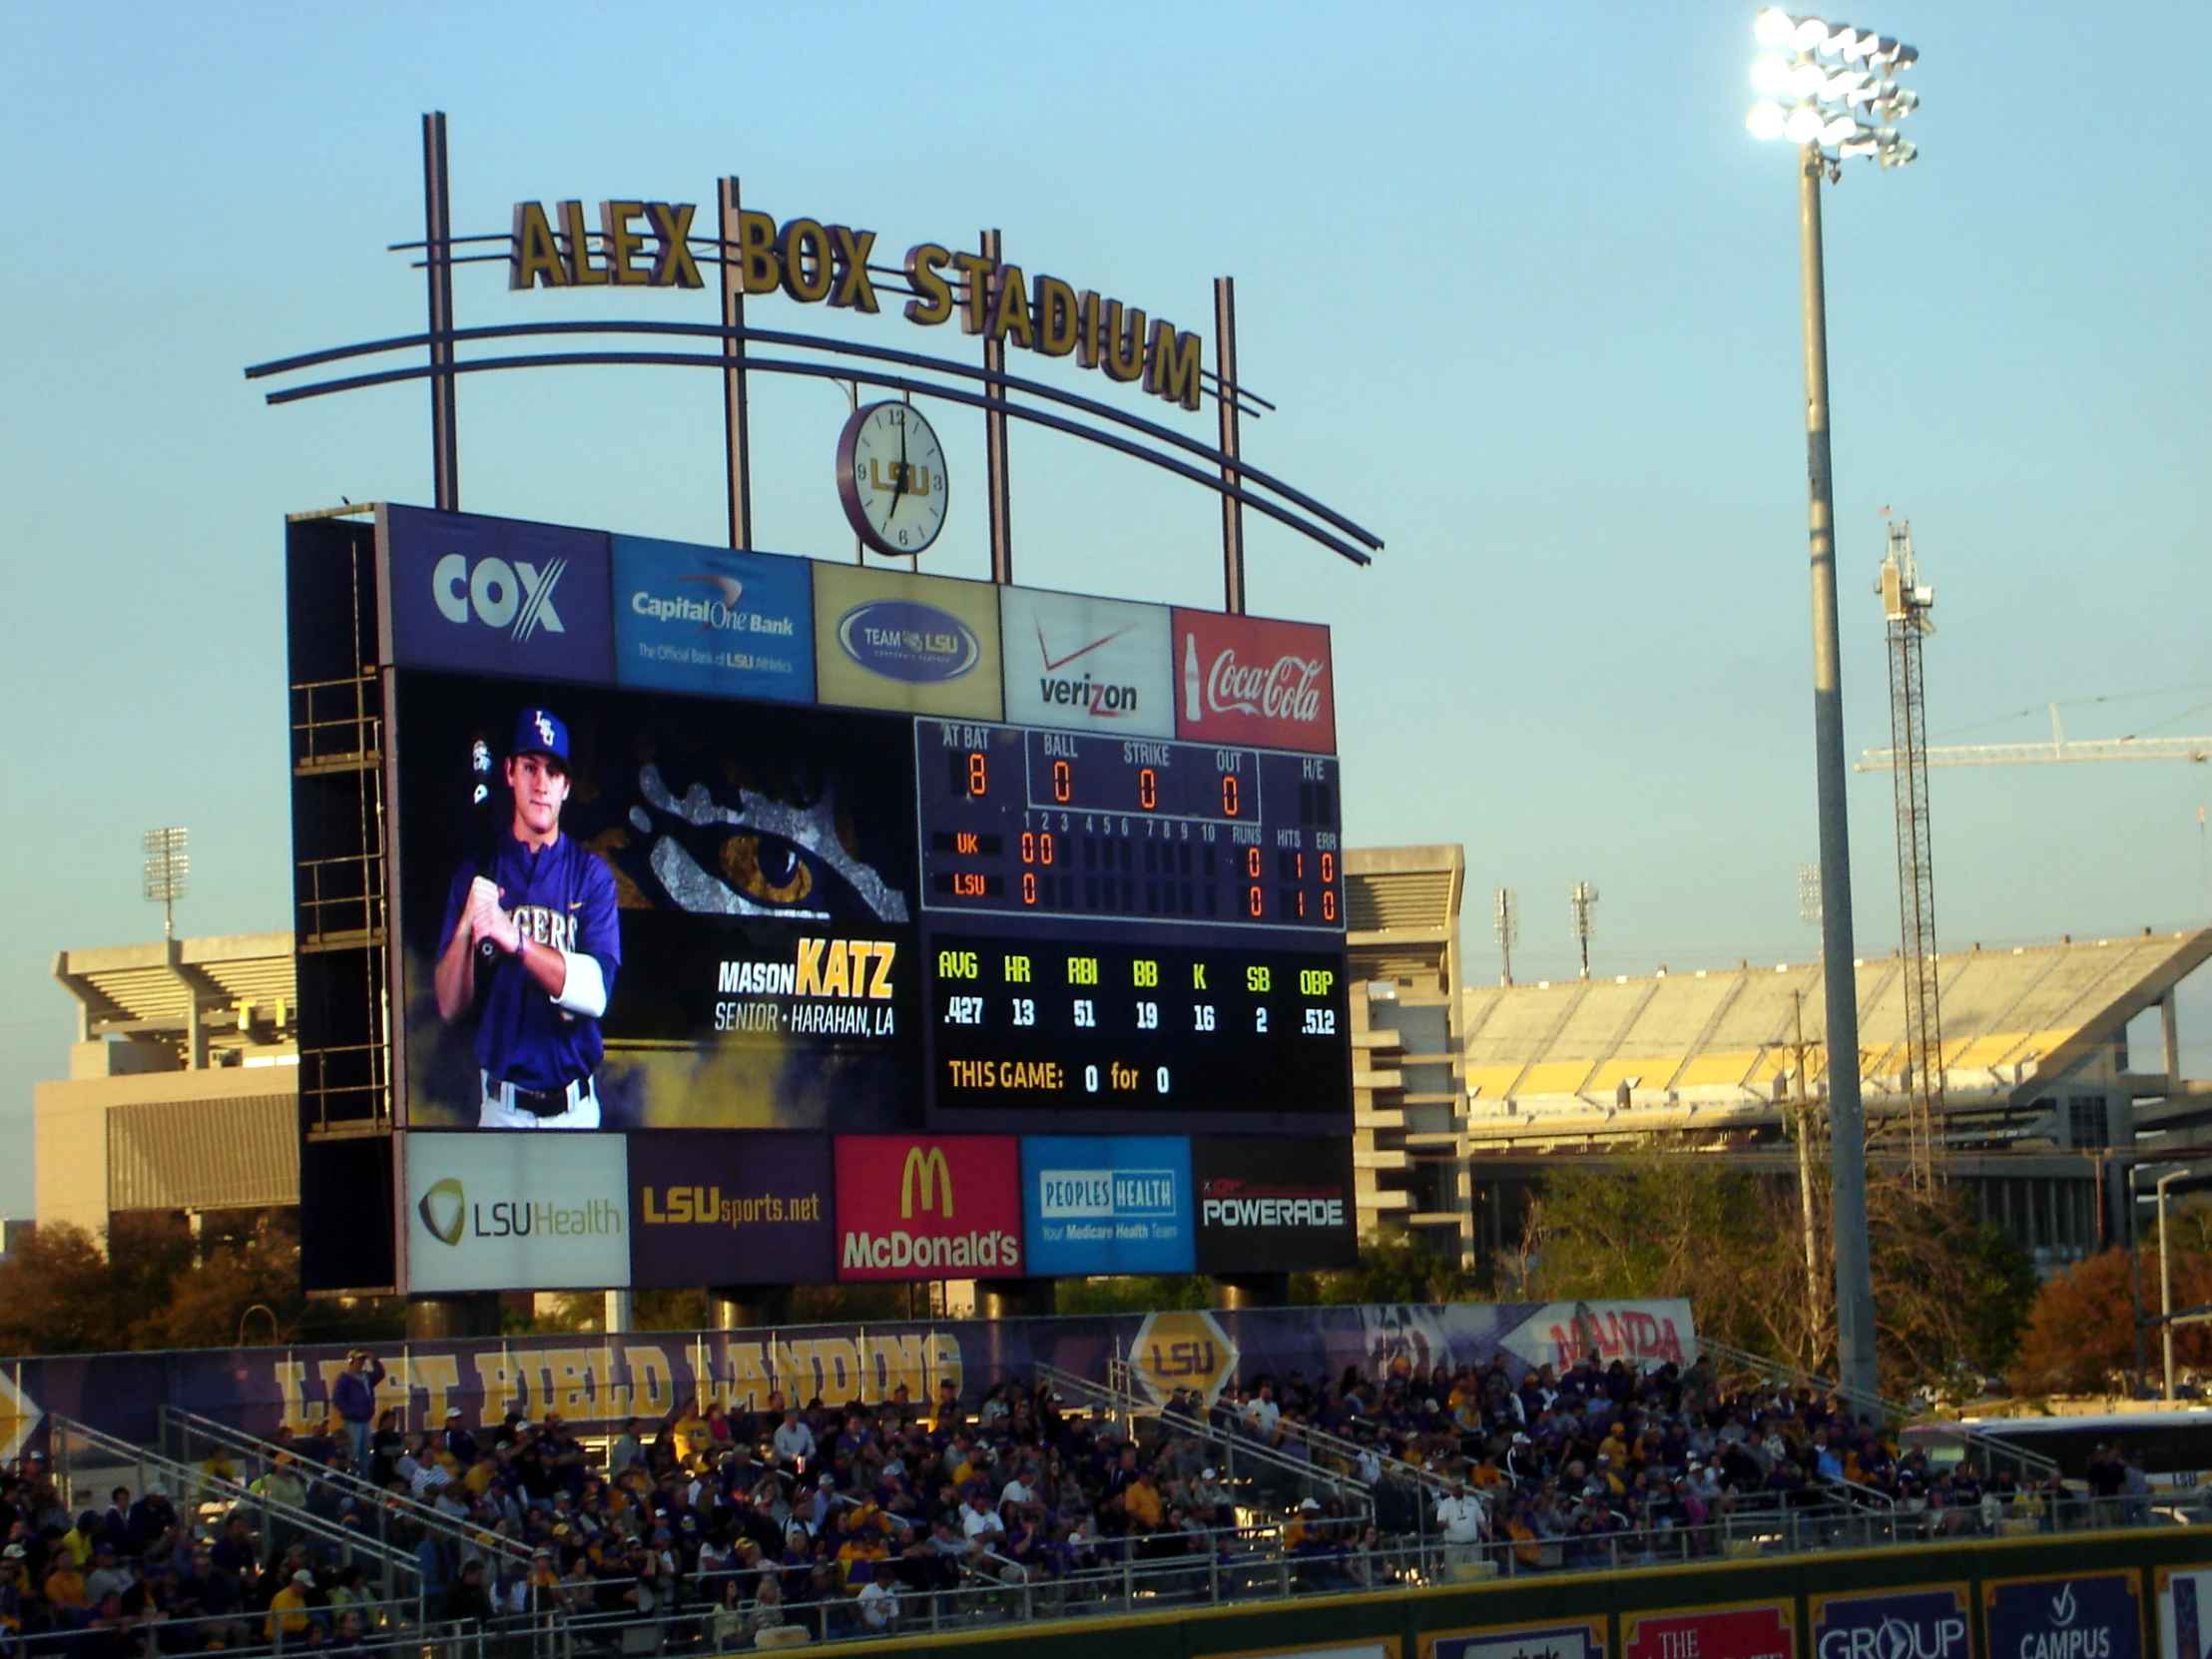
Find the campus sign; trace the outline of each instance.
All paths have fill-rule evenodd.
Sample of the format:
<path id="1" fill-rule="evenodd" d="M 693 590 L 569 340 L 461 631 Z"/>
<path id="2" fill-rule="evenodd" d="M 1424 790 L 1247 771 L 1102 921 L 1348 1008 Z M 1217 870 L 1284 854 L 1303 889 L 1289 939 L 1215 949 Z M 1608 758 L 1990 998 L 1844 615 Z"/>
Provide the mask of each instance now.
<path id="1" fill-rule="evenodd" d="M 922 242 L 908 249 L 901 264 L 912 296 L 901 309 L 908 321 L 933 326 L 957 319 L 964 332 L 1052 357 L 1064 357 L 1192 411 L 1201 407 L 1202 337 L 1111 296 L 975 253 Z M 705 281 L 689 246 L 696 204 L 603 200 L 592 225 L 580 200 L 546 206 L 535 201 L 515 204 L 510 242 L 509 288 L 611 285 L 699 288 Z M 870 264 L 877 233 L 800 216 L 782 223 L 767 213 L 742 210 L 728 260 L 747 296 L 781 291 L 796 301 L 875 313 L 881 309 Z"/>

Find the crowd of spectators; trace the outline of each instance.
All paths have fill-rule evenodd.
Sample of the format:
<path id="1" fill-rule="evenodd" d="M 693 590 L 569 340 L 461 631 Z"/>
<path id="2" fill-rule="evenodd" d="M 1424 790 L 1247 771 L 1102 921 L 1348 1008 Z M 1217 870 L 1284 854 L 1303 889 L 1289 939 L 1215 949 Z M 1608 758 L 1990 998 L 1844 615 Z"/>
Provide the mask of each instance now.
<path id="1" fill-rule="evenodd" d="M 744 1646 L 788 1622 L 818 1635 L 889 1633 L 951 1591 L 984 1592 L 1027 1611 L 1050 1606 L 1104 1568 L 1212 1577 L 1217 1588 L 1262 1557 L 1312 1587 L 1379 1585 L 1414 1568 L 1485 1555 L 1519 1571 L 1712 1552 L 1729 1515 L 1851 1503 L 1915 1517 L 1931 1533 L 1992 1530 L 2007 1513 L 2056 1516 L 2057 1492 L 2023 1491 L 2006 1470 L 1940 1469 L 1811 1389 L 1724 1390 L 1706 1367 L 1596 1365 L 1522 1372 L 1499 1360 L 1419 1372 L 1403 1360 L 1314 1382 L 1295 1371 L 1228 1389 L 1211 1404 L 1179 1391 L 1155 1418 L 1066 1410 L 1049 1389 L 1010 1381 L 966 1401 L 948 1381 L 933 1400 L 831 1405 L 771 1395 L 758 1411 L 693 1400 L 657 1420 L 630 1419 L 609 1441 L 586 1441 L 557 1412 L 481 1430 L 453 1410 L 435 1431 L 402 1432 L 394 1411 L 339 1412 L 318 1432 L 280 1438 L 244 1467 L 220 1450 L 205 1468 L 237 1502 L 180 1506 L 160 1485 L 72 1515 L 35 1458 L 0 1486 L 0 1628 L 12 1640 L 52 1633 L 85 1659 L 261 1644 L 346 1649 L 367 1640 L 379 1617 L 357 1555 L 332 1542 L 357 1533 L 411 1551 L 428 1615 L 452 1621 L 523 1615 L 697 1618 L 717 1648 Z M 2148 1499 L 2139 1461 L 2103 1456 L 2091 1488 L 2126 1503 Z M 351 1399 L 373 1399 L 373 1361 Z"/>

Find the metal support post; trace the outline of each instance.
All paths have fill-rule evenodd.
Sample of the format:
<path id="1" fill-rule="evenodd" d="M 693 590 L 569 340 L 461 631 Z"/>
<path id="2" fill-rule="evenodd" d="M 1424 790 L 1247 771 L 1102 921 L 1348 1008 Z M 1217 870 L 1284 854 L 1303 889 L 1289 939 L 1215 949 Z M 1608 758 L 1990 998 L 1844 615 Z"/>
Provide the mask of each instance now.
<path id="1" fill-rule="evenodd" d="M 986 477 L 992 581 L 1001 585 L 1013 583 L 1008 464 L 1008 418 L 1002 405 L 1006 394 L 1003 384 L 995 381 L 985 387 L 993 405 L 985 409 Z M 1005 345 L 1002 337 L 994 337 L 986 326 L 983 349 L 984 368 L 993 374 L 1003 374 L 1005 367 Z M 995 289 L 995 274 L 1003 259 L 1001 231 L 994 229 L 982 232 L 980 249 L 994 276 L 987 278 Z"/>
<path id="2" fill-rule="evenodd" d="M 2159 1177 L 2155 1183 L 2157 1211 L 2163 1383 L 2161 1397 L 2170 1403 L 2175 1397 L 2175 1376 L 2170 1261 L 2167 1244 L 2168 1187 L 2171 1182 L 2190 1171 L 2177 1169 Z"/>
<path id="3" fill-rule="evenodd" d="M 1221 468 L 1224 482 L 1233 486 L 1241 484 L 1241 472 L 1233 463 L 1241 456 L 1234 278 L 1221 276 L 1214 283 L 1217 348 L 1217 399 L 1220 450 L 1228 459 Z M 1224 609 L 1232 615 L 1246 612 L 1245 573 L 1242 502 L 1226 492 L 1222 497 L 1224 564 Z"/>
<path id="4" fill-rule="evenodd" d="M 1801 147 L 1799 172 L 1802 300 L 1805 360 L 1818 813 L 1823 911 L 1824 982 L 1833 1182 L 1831 1213 L 1835 1242 L 1839 1368 L 1841 1385 L 1855 1412 L 1873 1410 L 1879 1396 L 1868 1219 L 1846 785 L 1849 773 L 1844 749 L 1820 191 L 1827 166 L 1817 144 Z"/>
<path id="5" fill-rule="evenodd" d="M 723 336 L 724 384 L 729 541 L 732 548 L 750 548 L 753 530 L 749 461 L 749 400 L 744 341 L 735 333 Z M 733 175 L 720 181 L 719 199 L 722 323 L 726 329 L 743 329 L 745 319 L 745 288 L 741 237 L 741 182 Z"/>
<path id="6" fill-rule="evenodd" d="M 458 511 L 457 446 L 454 363 L 450 211 L 446 125 L 444 112 L 431 112 L 422 117 L 425 202 L 425 270 L 428 299 L 428 314 L 434 503 L 439 511 Z"/>

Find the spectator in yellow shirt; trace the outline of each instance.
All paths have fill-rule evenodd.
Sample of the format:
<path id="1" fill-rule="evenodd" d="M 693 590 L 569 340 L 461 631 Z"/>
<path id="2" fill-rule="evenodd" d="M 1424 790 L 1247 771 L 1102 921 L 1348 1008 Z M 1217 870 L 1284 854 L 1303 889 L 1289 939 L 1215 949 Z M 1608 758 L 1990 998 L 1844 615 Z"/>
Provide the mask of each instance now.
<path id="1" fill-rule="evenodd" d="M 307 1595 L 313 1584 L 312 1574 L 304 1567 L 294 1571 L 289 1579 L 272 1598 L 265 1633 L 274 1641 L 279 1632 L 287 1639 L 302 1636 L 308 1624 Z"/>

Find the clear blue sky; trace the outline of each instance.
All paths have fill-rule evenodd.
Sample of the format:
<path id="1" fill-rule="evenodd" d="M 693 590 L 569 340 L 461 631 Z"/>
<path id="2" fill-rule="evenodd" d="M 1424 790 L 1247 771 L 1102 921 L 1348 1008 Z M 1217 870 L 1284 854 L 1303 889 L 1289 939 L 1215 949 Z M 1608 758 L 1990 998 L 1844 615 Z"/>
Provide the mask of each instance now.
<path id="1" fill-rule="evenodd" d="M 1209 330 L 1209 278 L 1238 276 L 1246 380 L 1282 406 L 1248 434 L 1248 453 L 1376 528 L 1389 546 L 1366 573 L 1262 523 L 1251 528 L 1253 609 L 1335 624 L 1349 831 L 1356 843 L 1462 840 L 1468 848 L 1470 961 L 1486 963 L 1490 889 L 1520 890 L 1526 974 L 1568 971 L 1567 886 L 1595 880 L 1602 970 L 1810 957 L 1795 872 L 1814 857 L 1794 183 L 1788 153 L 1747 137 L 1750 4 L 1356 6 L 1037 7 L 393 5 L 0 9 L 11 255 L 0 277 L 0 1211 L 28 1213 L 30 1082 L 63 1073 L 69 1002 L 47 977 L 52 951 L 158 934 L 136 884 L 143 828 L 190 825 L 197 884 L 179 920 L 194 933 L 287 926 L 280 515 L 339 499 L 428 499 L 425 393 L 413 386 L 271 410 L 238 370 L 265 357 L 421 326 L 420 279 L 382 246 L 420 235 L 419 112 L 449 112 L 458 232 L 503 232 L 515 200 L 629 196 L 709 203 L 717 174 L 739 172 L 755 205 L 876 229 L 881 251 L 1003 227 L 1010 258 Z M 2201 687 L 2068 713 L 2075 736 L 2211 730 L 2207 263 L 2200 68 L 2212 53 L 2212 9 L 1886 2 L 1848 17 L 1919 44 L 1918 166 L 1888 175 L 1858 163 L 1827 200 L 1849 735 L 1854 750 L 1888 741 L 1876 568 L 1884 503 L 1910 514 L 1939 606 L 1927 679 L 1937 734 L 2057 700 Z M 2174 764 L 1936 773 L 1938 919 L 1945 941 L 2010 941 L 2202 923 L 2212 902 L 2197 815 L 2212 777 Z M 705 373 L 584 370 L 462 385 L 465 507 L 714 542 L 722 531 L 719 391 Z M 1213 498 L 1052 436 L 1016 429 L 1014 493 L 1020 576 L 1040 584 L 1207 604 L 1219 595 Z M 772 382 L 757 397 L 761 545 L 843 557 L 830 463 L 843 398 L 822 383 Z M 1853 782 L 1861 949 L 1897 942 L 1889 779 Z M 941 416 L 965 488 L 927 569 L 986 570 L 976 417 Z M 460 275 L 463 321 L 592 314 L 593 296 L 508 294 L 490 266 Z M 621 302 L 637 315 L 708 317 L 710 298 L 646 293 Z M 886 313 L 867 336 L 910 348 L 961 350 Z M 763 318 L 817 326 L 823 313 L 771 300 Z M 1980 741 L 2047 730 L 2033 719 L 1984 727 Z"/>

